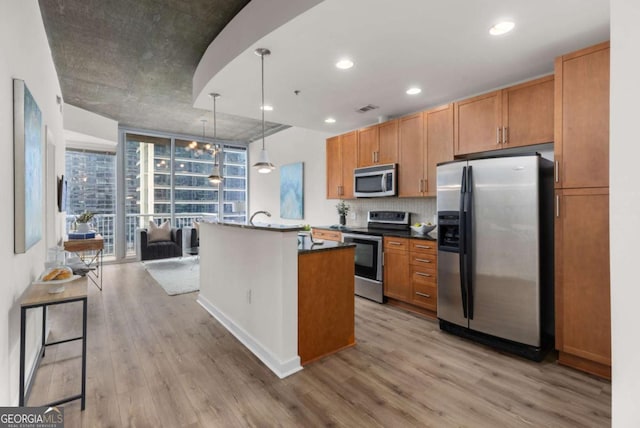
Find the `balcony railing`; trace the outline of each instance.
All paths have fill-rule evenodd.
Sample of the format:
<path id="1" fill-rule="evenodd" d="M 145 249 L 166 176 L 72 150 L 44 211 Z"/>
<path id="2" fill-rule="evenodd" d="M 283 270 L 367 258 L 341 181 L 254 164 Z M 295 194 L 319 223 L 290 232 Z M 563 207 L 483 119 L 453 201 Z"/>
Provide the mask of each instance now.
<path id="1" fill-rule="evenodd" d="M 136 251 L 135 242 L 137 228 L 147 228 L 149 220 L 152 220 L 158 224 L 171 220 L 171 214 L 126 214 L 125 219 L 125 231 L 126 253 L 127 256 L 135 255 Z M 104 238 L 104 248 L 103 253 L 104 257 L 113 259 L 115 256 L 115 243 L 116 235 L 115 214 L 96 214 L 93 218 L 91 223 L 93 228 Z M 189 213 L 187 214 L 178 214 L 174 215 L 175 221 L 174 228 L 190 227 L 194 221 L 200 221 L 204 218 L 212 217 L 216 217 L 218 214 L 210 213 Z M 245 221 L 246 215 L 244 212 L 224 213 L 224 220 Z M 66 230 L 73 230 L 74 227 L 75 215 L 66 215 Z"/>

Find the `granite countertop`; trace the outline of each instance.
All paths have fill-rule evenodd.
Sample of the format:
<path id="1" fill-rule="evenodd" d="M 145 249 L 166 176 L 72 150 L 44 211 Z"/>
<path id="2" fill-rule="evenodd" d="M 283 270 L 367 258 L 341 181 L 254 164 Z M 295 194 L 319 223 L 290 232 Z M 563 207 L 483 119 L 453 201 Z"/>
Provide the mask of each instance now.
<path id="1" fill-rule="evenodd" d="M 311 228 L 335 231 L 346 233 L 366 234 L 378 236 L 389 236 L 424 240 L 433 241 L 437 241 L 437 235 L 432 232 L 428 234 L 418 234 L 410 230 L 403 231 L 395 230 L 377 230 L 373 231 L 369 230 L 365 227 L 351 227 L 347 226 L 338 228 L 329 226 L 316 226 Z"/>
<path id="2" fill-rule="evenodd" d="M 322 244 L 313 244 L 309 238 L 305 238 L 303 242 L 298 245 L 298 254 L 301 254 L 319 251 L 325 251 L 338 249 L 351 247 L 355 247 L 355 244 L 351 243 L 344 243 L 333 241 L 328 240 L 324 240 Z"/>
<path id="3" fill-rule="evenodd" d="M 215 225 L 235 227 L 247 229 L 252 229 L 269 231 L 282 232 L 303 231 L 305 227 L 298 225 L 277 224 L 263 223 L 255 222 L 254 224 L 234 222 L 219 222 L 215 223 L 207 223 Z"/>

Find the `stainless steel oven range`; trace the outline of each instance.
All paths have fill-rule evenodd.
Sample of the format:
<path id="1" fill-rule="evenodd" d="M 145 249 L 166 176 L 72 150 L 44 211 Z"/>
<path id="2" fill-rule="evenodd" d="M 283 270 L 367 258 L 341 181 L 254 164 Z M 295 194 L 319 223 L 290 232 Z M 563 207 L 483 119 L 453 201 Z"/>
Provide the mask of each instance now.
<path id="1" fill-rule="evenodd" d="M 356 245 L 355 252 L 355 294 L 383 304 L 382 247 L 383 236 L 377 236 L 347 233 L 343 233 L 343 241 L 346 243 L 352 243 Z"/>
<path id="2" fill-rule="evenodd" d="M 356 244 L 355 253 L 355 294 L 380 303 L 384 303 L 383 268 L 383 235 L 392 231 L 409 233 L 410 217 L 409 212 L 389 211 L 369 211 L 368 216 L 368 226 L 364 228 L 350 228 L 343 232 L 343 242 Z"/>

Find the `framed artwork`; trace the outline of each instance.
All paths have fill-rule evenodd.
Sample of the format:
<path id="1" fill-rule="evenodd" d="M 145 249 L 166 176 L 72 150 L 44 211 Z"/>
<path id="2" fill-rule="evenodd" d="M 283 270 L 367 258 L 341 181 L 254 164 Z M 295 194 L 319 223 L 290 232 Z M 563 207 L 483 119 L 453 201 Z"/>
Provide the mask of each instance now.
<path id="1" fill-rule="evenodd" d="M 14 238 L 14 250 L 16 254 L 24 253 L 43 238 L 43 173 L 44 169 L 43 148 L 43 137 L 42 114 L 35 100 L 23 80 L 14 79 Z"/>
<path id="2" fill-rule="evenodd" d="M 280 217 L 288 219 L 304 219 L 303 209 L 304 205 L 303 192 L 303 162 L 300 162 L 291 164 L 280 166 Z"/>

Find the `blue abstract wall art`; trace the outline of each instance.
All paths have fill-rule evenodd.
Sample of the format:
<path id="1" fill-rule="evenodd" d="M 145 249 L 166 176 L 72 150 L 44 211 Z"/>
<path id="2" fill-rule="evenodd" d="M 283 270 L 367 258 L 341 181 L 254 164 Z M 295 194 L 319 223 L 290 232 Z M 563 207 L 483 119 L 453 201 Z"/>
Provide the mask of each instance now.
<path id="1" fill-rule="evenodd" d="M 303 166 L 303 162 L 300 162 L 291 164 L 280 166 L 280 217 L 287 219 L 304 219 L 304 214 L 303 209 L 304 205 Z"/>

